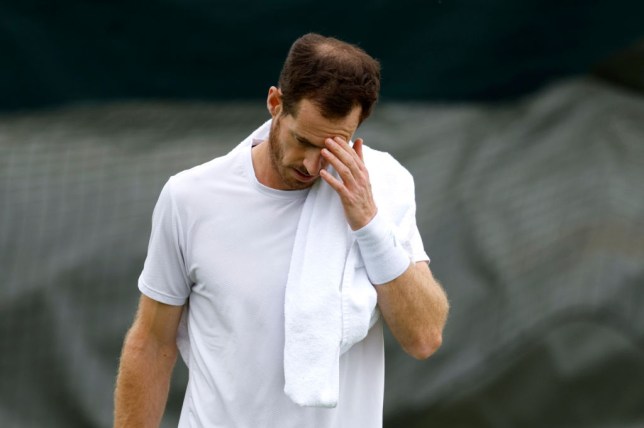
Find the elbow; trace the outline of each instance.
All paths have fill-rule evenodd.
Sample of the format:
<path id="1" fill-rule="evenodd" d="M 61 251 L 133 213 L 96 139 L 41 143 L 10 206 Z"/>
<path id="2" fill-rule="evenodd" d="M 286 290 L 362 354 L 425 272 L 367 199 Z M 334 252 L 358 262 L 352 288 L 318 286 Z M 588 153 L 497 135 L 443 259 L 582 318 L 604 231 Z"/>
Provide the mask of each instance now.
<path id="1" fill-rule="evenodd" d="M 442 345 L 442 332 L 430 332 L 432 333 L 417 338 L 408 345 L 404 349 L 409 355 L 418 360 L 425 360 L 434 354 Z"/>
<path id="2" fill-rule="evenodd" d="M 442 345 L 443 341 L 443 330 L 445 326 L 449 309 L 449 304 L 444 293 L 442 293 L 442 304 L 438 307 L 441 309 L 436 311 L 437 315 L 435 319 L 429 321 L 424 328 L 417 330 L 413 338 L 409 347 L 405 347 L 405 351 L 414 358 L 420 360 L 425 360 L 437 352 Z"/>

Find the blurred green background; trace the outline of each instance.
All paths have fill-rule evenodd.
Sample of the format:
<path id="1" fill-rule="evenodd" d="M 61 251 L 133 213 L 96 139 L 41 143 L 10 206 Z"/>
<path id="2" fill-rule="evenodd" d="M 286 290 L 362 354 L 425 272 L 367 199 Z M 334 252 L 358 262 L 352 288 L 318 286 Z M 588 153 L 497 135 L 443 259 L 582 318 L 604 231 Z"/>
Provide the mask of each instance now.
<path id="1" fill-rule="evenodd" d="M 47 2 L 23 0 L 0 3 L 0 377 L 0 427 L 110 427 L 113 384 L 123 337 L 132 319 L 139 294 L 135 285 L 145 257 L 152 209 L 163 183 L 172 174 L 227 152 L 268 117 L 263 104 L 269 86 L 276 82 L 285 54 L 295 38 L 311 30 L 359 44 L 382 62 L 383 84 L 381 104 L 358 132 L 370 146 L 393 153 L 415 176 L 419 226 L 435 272 L 450 297 L 452 309 L 441 351 L 425 362 L 413 361 L 387 336 L 385 427 L 644 427 L 644 182 L 644 3 L 636 1 L 409 1 L 339 2 L 73 1 Z M 186 369 L 179 363 L 163 426 L 176 426 L 186 379 Z"/>
<path id="2" fill-rule="evenodd" d="M 436 1 L 374 1 L 370 3 L 332 0 L 323 2 L 278 0 L 267 2 L 254 1 L 150 0 L 137 2 L 117 1 L 54 1 L 4 1 L 0 7 L 0 49 L 3 58 L 0 73 L 1 107 L 8 110 L 81 101 L 144 98 L 218 100 L 263 98 L 268 86 L 275 82 L 289 45 L 301 34 L 314 31 L 355 42 L 383 62 L 383 100 L 495 101 L 512 98 L 537 89 L 553 79 L 587 72 L 595 63 L 637 41 L 643 34 L 644 5 L 637 0 L 561 1 L 546 0 Z"/>

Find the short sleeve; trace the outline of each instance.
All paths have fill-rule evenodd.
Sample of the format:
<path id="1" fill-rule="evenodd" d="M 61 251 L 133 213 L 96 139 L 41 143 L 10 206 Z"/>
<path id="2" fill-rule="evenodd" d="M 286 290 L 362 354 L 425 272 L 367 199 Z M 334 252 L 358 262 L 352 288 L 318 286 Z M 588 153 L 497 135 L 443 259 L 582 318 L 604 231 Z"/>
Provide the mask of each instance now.
<path id="1" fill-rule="evenodd" d="M 428 261 L 431 260 L 424 249 L 422 239 L 416 223 L 416 210 L 414 178 L 407 169 L 387 153 L 363 148 L 366 162 L 369 167 L 373 190 L 377 205 L 392 223 L 397 240 L 406 251 L 413 262 Z"/>
<path id="2" fill-rule="evenodd" d="M 185 304 L 190 292 L 191 282 L 188 276 L 184 257 L 185 249 L 181 222 L 178 216 L 172 192 L 172 177 L 163 187 L 153 212 L 151 232 L 147 255 L 142 272 L 138 281 L 138 289 L 147 296 L 162 303 L 179 306 Z"/>
<path id="3" fill-rule="evenodd" d="M 416 210 L 414 180 L 409 173 L 405 193 L 406 197 L 404 213 L 396 225 L 396 234 L 397 238 L 409 255 L 413 262 L 431 261 L 424 248 L 421 236 L 416 223 Z"/>

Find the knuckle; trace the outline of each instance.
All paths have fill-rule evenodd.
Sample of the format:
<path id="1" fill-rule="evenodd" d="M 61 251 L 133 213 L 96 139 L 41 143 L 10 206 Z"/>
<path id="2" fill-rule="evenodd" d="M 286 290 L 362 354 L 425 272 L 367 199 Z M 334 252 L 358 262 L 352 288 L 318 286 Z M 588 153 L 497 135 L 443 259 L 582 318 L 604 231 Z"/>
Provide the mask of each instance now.
<path id="1" fill-rule="evenodd" d="M 340 164 L 338 168 L 338 172 L 343 175 L 349 175 L 350 173 L 350 168 L 345 165 L 346 164 Z"/>

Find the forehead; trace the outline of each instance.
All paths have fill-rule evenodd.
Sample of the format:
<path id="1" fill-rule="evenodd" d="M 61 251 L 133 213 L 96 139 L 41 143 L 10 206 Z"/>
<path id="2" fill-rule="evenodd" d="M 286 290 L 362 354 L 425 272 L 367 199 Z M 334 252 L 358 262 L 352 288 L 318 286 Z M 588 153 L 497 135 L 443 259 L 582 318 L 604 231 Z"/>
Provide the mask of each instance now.
<path id="1" fill-rule="evenodd" d="M 360 114 L 361 107 L 357 106 L 345 117 L 336 119 L 330 119 L 323 116 L 317 106 L 307 99 L 303 99 L 299 103 L 296 116 L 292 116 L 292 120 L 289 127 L 292 132 L 311 141 L 319 140 L 323 143 L 324 139 L 331 137 L 338 136 L 348 140 L 353 136 L 359 124 Z"/>

